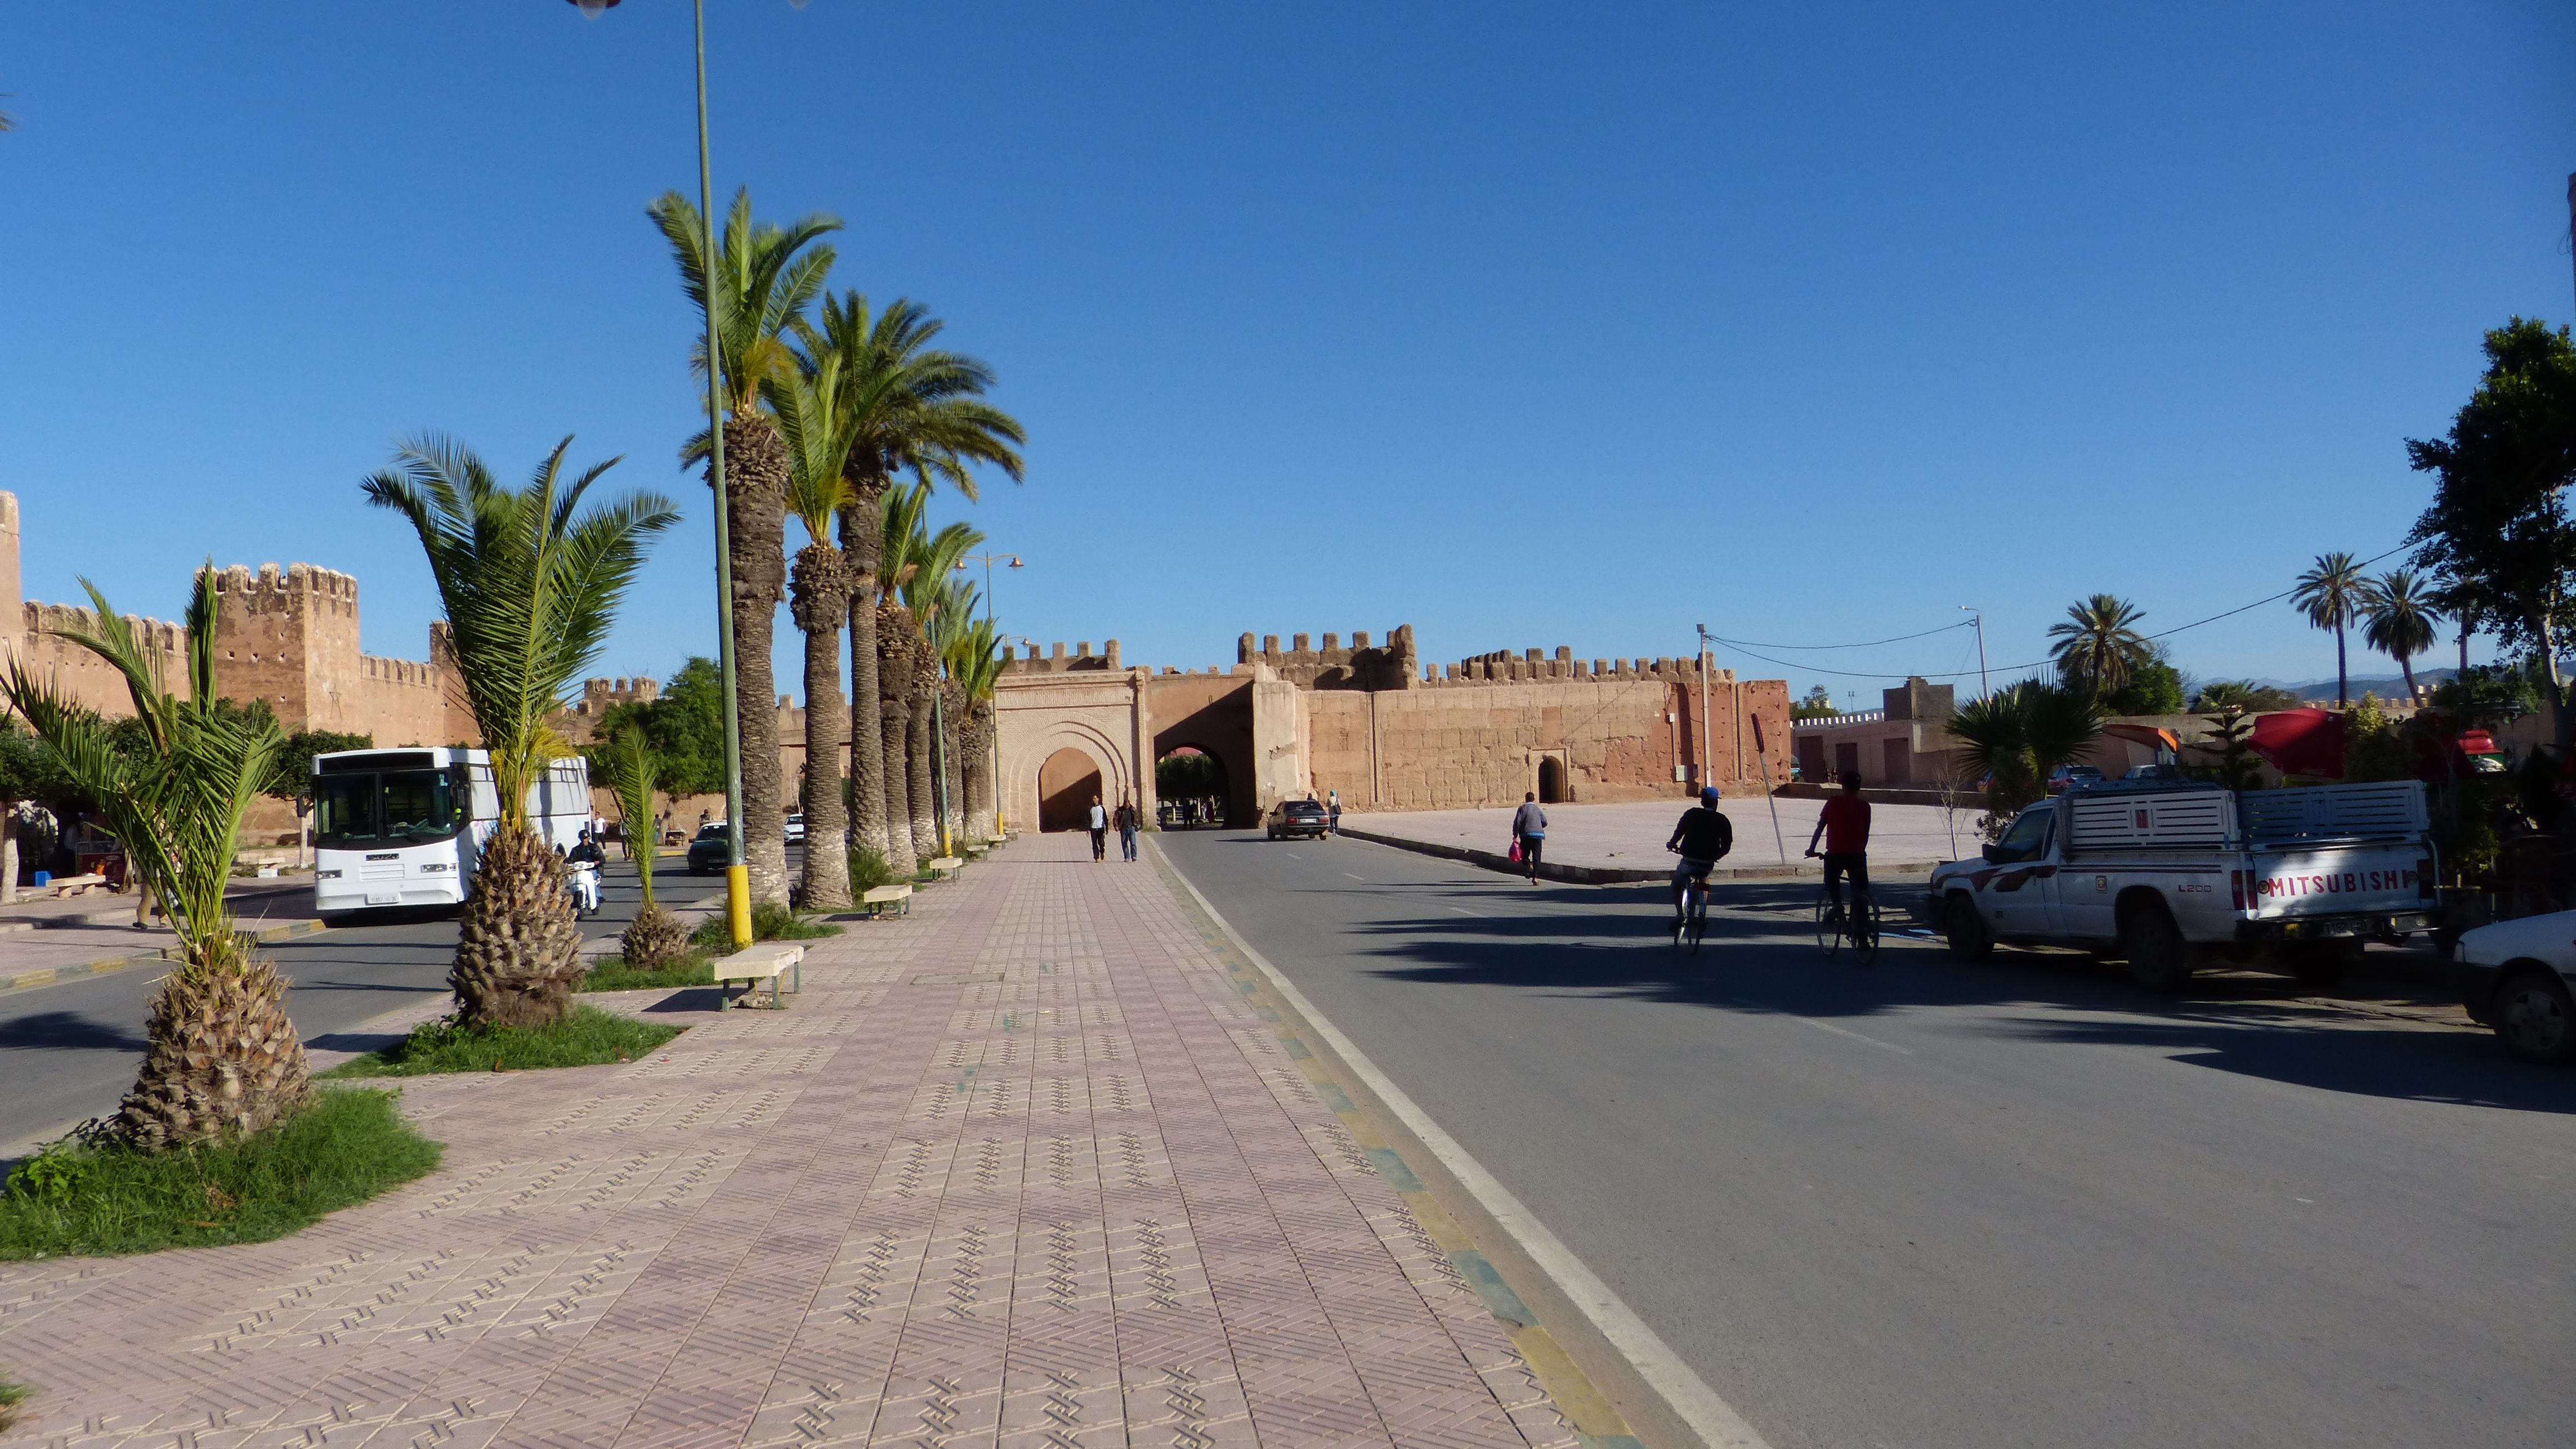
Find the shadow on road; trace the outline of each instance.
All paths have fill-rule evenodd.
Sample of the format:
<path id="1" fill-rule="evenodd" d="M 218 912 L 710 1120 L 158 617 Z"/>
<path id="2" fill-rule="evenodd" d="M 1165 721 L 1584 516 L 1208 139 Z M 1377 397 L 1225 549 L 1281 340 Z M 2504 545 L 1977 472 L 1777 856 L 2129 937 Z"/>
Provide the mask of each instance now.
<path id="1" fill-rule="evenodd" d="M 2145 1046 L 2195 1065 L 2328 1091 L 2576 1115 L 2576 1072 L 2526 1066 L 2503 1057 L 2487 1034 L 2371 1015 L 2362 987 L 2348 1009 L 2320 1001 L 2284 977 L 2216 972 L 2179 999 L 2153 996 L 2130 984 L 2118 967 L 2074 952 L 2000 952 L 1987 963 L 1959 963 L 1935 941 L 1891 935 L 1875 966 L 1819 955 L 1812 938 L 1813 882 L 1741 883 L 1726 890 L 1699 955 L 1676 952 L 1662 928 L 1670 906 L 1661 888 L 1509 888 L 1467 895 L 1445 888 L 1450 901 L 1491 900 L 1498 913 L 1425 915 L 1354 925 L 1387 979 L 1431 985 L 1473 985 L 1826 1019 L 1959 1007 L 2006 1008 L 1965 1028 L 1998 1036 L 2079 1045 Z M 1900 891 L 1881 891 L 1892 926 L 1904 918 Z M 1545 911 L 1510 911 L 1510 905 L 1543 903 Z"/>
<path id="2" fill-rule="evenodd" d="M 148 1044 L 139 1033 L 104 1024 L 74 1011 L 53 1011 L 0 1020 L 0 1049 L 37 1048 L 141 1052 Z"/>

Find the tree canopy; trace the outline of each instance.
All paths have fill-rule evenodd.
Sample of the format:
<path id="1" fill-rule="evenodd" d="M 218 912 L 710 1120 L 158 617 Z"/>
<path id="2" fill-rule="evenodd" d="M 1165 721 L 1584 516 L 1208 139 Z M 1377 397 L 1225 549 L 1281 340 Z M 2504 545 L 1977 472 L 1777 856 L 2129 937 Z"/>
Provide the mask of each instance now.
<path id="1" fill-rule="evenodd" d="M 714 659 L 694 655 L 667 681 L 656 700 L 618 704 L 605 712 L 597 728 L 597 738 L 608 739 L 630 724 L 641 729 L 654 757 L 658 787 L 672 796 L 719 793 L 725 788 L 723 743 L 722 682 Z"/>

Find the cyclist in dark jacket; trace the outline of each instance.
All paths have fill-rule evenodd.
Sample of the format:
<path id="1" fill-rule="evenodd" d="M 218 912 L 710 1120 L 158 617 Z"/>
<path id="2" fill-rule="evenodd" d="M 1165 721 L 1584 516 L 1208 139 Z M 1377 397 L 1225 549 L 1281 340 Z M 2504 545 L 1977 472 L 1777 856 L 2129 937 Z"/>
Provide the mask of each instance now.
<path id="1" fill-rule="evenodd" d="M 1700 790 L 1700 804 L 1682 814 L 1666 847 L 1682 856 L 1671 877 L 1671 890 L 1675 913 L 1675 927 L 1683 922 L 1685 885 L 1696 878 L 1703 886 L 1716 861 L 1732 850 L 1732 824 L 1719 809 L 1720 791 L 1712 785 Z"/>

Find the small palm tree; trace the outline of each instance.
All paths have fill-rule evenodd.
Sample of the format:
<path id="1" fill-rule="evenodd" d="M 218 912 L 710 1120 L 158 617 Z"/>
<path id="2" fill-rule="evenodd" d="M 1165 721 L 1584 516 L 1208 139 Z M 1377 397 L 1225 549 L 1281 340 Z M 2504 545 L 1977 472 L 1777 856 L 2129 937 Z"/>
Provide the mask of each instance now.
<path id="1" fill-rule="evenodd" d="M 901 767 L 882 744 L 888 729 L 881 702 L 878 624 L 888 582 L 882 560 L 884 503 L 896 477 L 909 473 L 919 485 L 945 481 L 972 502 L 978 495 L 973 467 L 990 466 L 1019 481 L 1024 430 L 1016 420 L 983 400 L 995 377 L 983 361 L 932 346 L 944 326 L 918 304 L 900 298 L 879 311 L 855 290 L 822 300 L 813 322 L 799 327 L 798 339 L 808 359 L 839 358 L 851 444 L 844 467 L 853 491 L 841 514 L 841 540 L 850 586 L 854 836 L 899 866 L 907 850 L 888 821 L 909 816 L 901 797 Z"/>
<path id="2" fill-rule="evenodd" d="M 815 240 L 840 226 L 837 218 L 813 214 L 784 227 L 754 221 L 746 188 L 734 197 L 715 259 L 705 256 L 705 229 L 695 208 L 678 191 L 667 192 L 647 209 L 671 247 L 688 296 L 711 313 L 724 408 L 725 498 L 730 566 L 743 802 L 742 834 L 753 900 L 788 904 L 782 794 L 771 652 L 775 615 L 785 591 L 784 507 L 792 467 L 780 432 L 760 406 L 766 384 L 792 376 L 795 363 L 786 339 L 810 303 L 821 293 L 835 253 Z M 692 348 L 693 367 L 702 378 L 710 364 L 702 341 Z M 706 455 L 703 437 L 683 448 L 684 462 Z"/>
<path id="3" fill-rule="evenodd" d="M 2135 627 L 2144 614 L 2129 602 L 2103 592 L 2069 607 L 2067 621 L 2051 626 L 2047 634 L 2055 640 L 2050 653 L 2066 679 L 2083 683 L 2095 699 L 2111 693 L 2127 683 L 2134 669 L 2149 656 L 2149 643 Z"/>
<path id="4" fill-rule="evenodd" d="M 2345 630 L 2358 619 L 2367 586 L 2351 553 L 2337 551 L 2318 556 L 2313 567 L 2300 575 L 2290 600 L 2317 630 L 2331 629 L 2335 634 L 2337 650 L 2338 709 L 2348 705 L 2348 675 Z"/>
<path id="5" fill-rule="evenodd" d="M 640 907 L 621 936 L 621 954 L 628 968 L 647 971 L 662 968 L 682 953 L 687 945 L 687 930 L 676 915 L 657 906 L 654 897 L 654 868 L 658 851 L 652 798 L 661 785 L 661 763 L 642 725 L 630 719 L 613 730 L 606 741 L 588 751 L 593 781 L 609 791 L 618 811 L 628 854 L 638 871 Z"/>
<path id="6" fill-rule="evenodd" d="M 572 750 L 550 721 L 602 652 L 616 609 L 640 566 L 647 541 L 679 518 L 667 498 L 641 490 L 582 512 L 583 495 L 619 459 L 615 457 L 565 479 L 566 436 L 519 490 L 501 486 L 474 452 L 445 437 L 426 434 L 397 448 L 394 465 L 364 480 L 366 499 L 405 516 L 423 547 L 449 623 L 458 678 L 490 761 L 499 818 L 483 844 L 459 924 L 457 952 L 449 979 L 469 1026 L 542 1026 L 564 1016 L 579 972 L 579 935 L 559 858 L 529 822 L 529 792 L 548 763 Z"/>
<path id="7" fill-rule="evenodd" d="M 847 852 L 848 812 L 842 788 L 841 757 L 852 736 L 849 715 L 841 690 L 839 659 L 841 629 L 849 610 L 850 574 L 831 533 L 836 519 L 853 494 L 843 466 L 851 446 L 840 356 L 829 351 L 799 359 L 796 374 L 771 384 L 768 393 L 791 464 L 785 507 L 805 527 L 809 542 L 795 556 L 792 574 L 792 617 L 804 637 L 805 727 L 803 781 L 807 835 L 800 894 L 807 909 L 840 910 L 852 904 Z"/>
<path id="8" fill-rule="evenodd" d="M 1966 781 L 1988 776 L 1987 808 L 1998 827 L 2015 810 L 2043 795 L 2047 778 L 2055 769 L 2078 759 L 2101 734 L 2099 704 L 2086 689 L 2027 679 L 1956 709 L 1947 727 L 1959 746 L 1959 774 Z"/>
<path id="9" fill-rule="evenodd" d="M 2396 569 L 2366 584 L 2360 605 L 2365 641 L 2369 646 L 2391 656 L 2399 664 L 2411 703 L 2421 698 L 2411 667 L 2411 659 L 2430 650 L 2438 640 L 2436 626 L 2444 617 L 2432 599 L 2432 593 L 2419 574 L 2409 569 Z"/>
<path id="10" fill-rule="evenodd" d="M 947 669 L 965 697 L 965 708 L 958 733 L 967 839 L 988 839 L 987 829 L 998 828 L 998 794 L 993 761 L 997 724 L 994 695 L 1001 667 L 998 632 L 991 618 L 977 618 L 953 636 L 946 655 Z"/>
<path id="11" fill-rule="evenodd" d="M 262 1130 L 307 1102 L 311 1090 L 305 1054 L 286 1007 L 286 980 L 238 934 L 225 899 L 240 823 L 283 743 L 268 716 L 229 708 L 215 694 L 216 588 L 211 561 L 198 575 L 187 616 L 187 698 L 167 689 L 159 665 L 95 585 L 81 580 L 97 609 L 97 625 L 50 631 L 103 660 L 123 680 L 141 727 L 141 748 L 119 748 L 105 721 L 13 658 L 0 688 L 77 786 L 92 798 L 140 890 L 163 904 L 178 942 L 179 962 L 152 999 L 143 1067 L 114 1120 L 116 1134 L 139 1147 L 162 1148 Z"/>

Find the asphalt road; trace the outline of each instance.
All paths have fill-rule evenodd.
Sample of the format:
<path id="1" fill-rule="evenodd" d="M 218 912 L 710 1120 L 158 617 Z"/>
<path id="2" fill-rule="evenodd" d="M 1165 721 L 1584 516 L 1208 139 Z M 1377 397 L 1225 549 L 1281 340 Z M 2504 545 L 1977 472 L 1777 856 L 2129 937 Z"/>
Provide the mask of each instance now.
<path id="1" fill-rule="evenodd" d="M 0 994 L 0 1155 L 13 1155 L 83 1119 L 112 1112 L 139 1070 L 151 996 L 164 971 L 132 966 L 126 970 Z M 393 917 L 341 927 L 265 947 L 290 979 L 289 1010 L 306 1042 L 330 1045 L 332 1036 L 390 1010 L 448 993 L 445 977 L 453 956 L 456 928 L 453 918 Z M 582 923 L 588 939 L 622 931 L 641 899 L 630 863 L 613 859 L 604 871 L 601 914 Z M 657 899 L 670 906 L 689 905 L 722 890 L 721 879 L 690 878 L 683 864 L 666 856 L 655 873 Z"/>
<path id="2" fill-rule="evenodd" d="M 1265 843 L 1256 835 L 1163 833 L 1166 853 L 1239 931 L 1624 1298 L 1709 1385 L 1779 1449 L 1831 1446 L 2567 1446 L 2576 1432 L 2576 1075 L 2505 1061 L 2484 1034 L 2296 1004 L 2286 980 L 2236 978 L 2170 1003 L 2069 952 L 1955 964 L 1936 943 L 1892 939 L 1874 968 L 1819 960 L 1808 921 L 1815 884 L 1720 886 L 1703 955 L 1680 956 L 1665 943 L 1661 888 L 1542 886 L 1354 841 Z"/>

